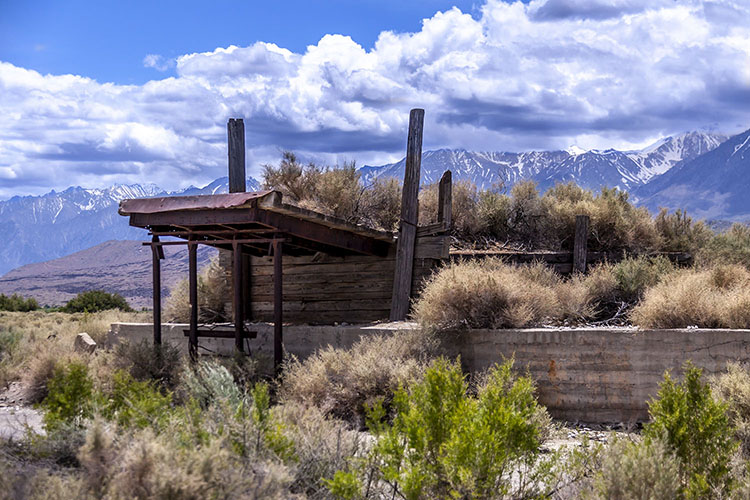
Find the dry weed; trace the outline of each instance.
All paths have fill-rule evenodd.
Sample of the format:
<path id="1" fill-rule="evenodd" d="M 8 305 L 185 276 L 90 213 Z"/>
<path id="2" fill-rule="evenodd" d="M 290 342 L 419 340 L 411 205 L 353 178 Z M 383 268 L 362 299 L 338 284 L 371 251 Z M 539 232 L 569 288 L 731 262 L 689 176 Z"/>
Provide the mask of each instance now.
<path id="1" fill-rule="evenodd" d="M 682 328 L 690 326 L 696 326 L 704 328 L 750 328 L 750 272 L 744 267 L 737 265 L 729 265 L 707 270 L 685 269 L 668 275 L 658 284 L 646 291 L 642 301 L 634 309 L 630 317 L 636 325 L 646 328 Z"/>
<path id="2" fill-rule="evenodd" d="M 229 284 L 227 275 L 219 262 L 219 258 L 215 257 L 201 272 L 198 277 L 198 285 L 197 290 L 198 296 L 199 322 L 210 322 L 221 321 L 225 319 L 225 305 L 229 292 Z M 170 322 L 189 322 L 190 314 L 189 283 L 187 279 L 183 279 L 174 286 L 165 302 L 164 313 L 164 320 Z"/>
<path id="3" fill-rule="evenodd" d="M 421 330 L 404 330 L 387 336 L 377 335 L 363 337 L 348 350 L 330 347 L 318 351 L 304 361 L 293 359 L 286 366 L 280 389 L 281 401 L 318 407 L 325 414 L 362 424 L 364 405 L 373 403 L 377 397 L 384 396 L 389 399 L 400 384 L 405 384 L 419 377 L 427 363 L 437 350 L 437 342 L 432 336 Z"/>

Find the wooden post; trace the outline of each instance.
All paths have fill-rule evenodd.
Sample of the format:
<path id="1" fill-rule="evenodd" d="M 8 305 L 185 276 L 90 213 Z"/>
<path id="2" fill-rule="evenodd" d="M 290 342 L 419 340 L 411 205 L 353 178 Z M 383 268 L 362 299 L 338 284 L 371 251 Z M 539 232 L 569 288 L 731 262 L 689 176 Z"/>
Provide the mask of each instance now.
<path id="1" fill-rule="evenodd" d="M 156 346 L 161 345 L 162 341 L 161 330 L 161 277 L 160 260 L 164 258 L 162 246 L 151 244 L 152 254 L 153 288 L 153 342 Z M 159 243 L 159 237 L 154 235 L 151 243 Z"/>
<path id="2" fill-rule="evenodd" d="M 245 321 L 252 321 L 252 308 L 251 304 L 252 298 L 252 290 L 251 286 L 252 282 L 251 270 L 252 260 L 251 255 L 243 255 L 243 262 L 242 266 L 243 272 L 243 295 L 242 297 L 244 316 Z"/>
<path id="3" fill-rule="evenodd" d="M 197 360 L 198 310 L 197 281 L 197 243 L 188 242 L 189 270 L 189 282 L 190 316 L 189 347 L 189 355 L 193 361 Z"/>
<path id="4" fill-rule="evenodd" d="M 229 189 L 229 193 L 246 192 L 245 157 L 245 138 L 244 123 L 242 119 L 229 119 L 227 126 L 228 138 L 228 167 Z"/>
<path id="5" fill-rule="evenodd" d="M 418 195 L 420 183 L 420 174 L 424 113 L 424 109 L 412 109 L 410 115 L 405 163 L 405 172 L 402 196 L 401 218 L 397 245 L 396 266 L 394 278 L 390 317 L 391 321 L 405 320 L 409 310 L 413 268 L 413 260 L 418 219 Z"/>
<path id="6" fill-rule="evenodd" d="M 244 317 L 242 295 L 242 280 L 243 276 L 242 263 L 242 254 L 240 245 L 237 243 L 233 243 L 233 264 L 232 268 L 233 284 L 233 305 L 235 336 L 235 347 L 238 352 L 243 352 Z"/>
<path id="7" fill-rule="evenodd" d="M 590 217 L 587 215 L 577 215 L 576 218 L 573 255 L 573 272 L 586 273 L 587 257 L 587 243 L 589 232 Z"/>
<path id="8" fill-rule="evenodd" d="M 444 172 L 439 183 L 438 216 L 438 222 L 443 222 L 448 230 L 451 226 L 452 218 L 452 172 L 448 170 Z"/>
<path id="9" fill-rule="evenodd" d="M 276 373 L 279 373 L 283 359 L 283 333 L 282 329 L 283 311 L 283 290 L 282 243 L 278 240 L 273 241 L 274 291 L 274 368 Z"/>

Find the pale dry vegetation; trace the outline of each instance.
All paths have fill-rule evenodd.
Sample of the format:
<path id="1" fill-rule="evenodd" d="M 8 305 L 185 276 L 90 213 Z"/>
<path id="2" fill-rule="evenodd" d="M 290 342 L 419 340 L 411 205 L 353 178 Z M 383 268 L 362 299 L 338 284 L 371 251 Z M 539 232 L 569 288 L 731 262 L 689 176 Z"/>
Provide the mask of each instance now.
<path id="1" fill-rule="evenodd" d="M 389 401 L 398 386 L 412 382 L 420 376 L 426 365 L 437 353 L 438 345 L 437 340 L 427 332 L 417 329 L 407 329 L 388 336 L 378 335 L 361 337 L 350 349 L 329 347 L 319 350 L 303 362 L 293 358 L 286 364 L 280 390 L 280 400 L 319 408 L 325 413 L 361 425 L 364 421 L 365 405 L 372 404 L 378 397 L 384 397 Z"/>
<path id="2" fill-rule="evenodd" d="M 745 267 L 737 265 L 723 265 L 708 269 L 688 269 L 680 270 L 668 275 L 659 283 L 646 291 L 641 301 L 634 309 L 631 316 L 634 323 L 642 327 L 655 328 L 684 328 L 690 326 L 706 328 L 750 328 L 750 272 Z"/>
<path id="3" fill-rule="evenodd" d="M 198 315 L 199 322 L 218 322 L 226 320 L 225 304 L 230 293 L 227 275 L 219 262 L 219 258 L 215 257 L 210 262 L 198 275 L 197 291 L 198 297 Z M 170 290 L 170 294 L 165 303 L 163 319 L 168 322 L 180 322 L 185 323 L 189 322 L 190 314 L 189 285 L 188 279 L 186 278 L 179 282 Z"/>

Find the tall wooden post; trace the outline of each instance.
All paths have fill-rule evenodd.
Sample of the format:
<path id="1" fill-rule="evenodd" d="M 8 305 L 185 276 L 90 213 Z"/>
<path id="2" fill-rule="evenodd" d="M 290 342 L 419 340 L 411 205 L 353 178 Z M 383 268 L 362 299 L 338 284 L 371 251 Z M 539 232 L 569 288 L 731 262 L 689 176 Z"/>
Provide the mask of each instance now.
<path id="1" fill-rule="evenodd" d="M 418 195 L 420 183 L 420 174 L 424 113 L 424 109 L 413 109 L 410 113 L 404 180 L 402 198 L 401 218 L 397 245 L 396 266 L 394 278 L 390 317 L 391 321 L 405 320 L 409 310 L 413 268 L 413 261 L 418 220 Z"/>
<path id="2" fill-rule="evenodd" d="M 197 243 L 189 242 L 188 245 L 189 269 L 189 286 L 190 312 L 189 350 L 189 355 L 193 361 L 197 360 L 198 332 L 198 306 L 197 283 Z"/>
<path id="3" fill-rule="evenodd" d="M 573 254 L 573 272 L 586 273 L 587 257 L 587 245 L 589 230 L 590 219 L 588 215 L 577 215 L 576 217 Z"/>
<path id="4" fill-rule="evenodd" d="M 252 263 L 251 256 L 243 254 L 242 265 L 243 274 L 242 283 L 243 288 L 242 293 L 243 308 L 245 321 L 252 321 L 251 292 L 252 294 L 251 283 L 252 285 L 251 267 Z"/>
<path id="5" fill-rule="evenodd" d="M 245 192 L 246 188 L 245 159 L 245 138 L 244 123 L 242 119 L 229 119 L 227 124 L 228 142 L 228 167 L 229 189 L 229 193 Z"/>
<path id="6" fill-rule="evenodd" d="M 161 275 L 160 260 L 164 258 L 163 247 L 154 243 L 159 243 L 159 237 L 155 235 L 152 238 L 152 243 L 151 247 L 152 251 L 153 292 L 153 339 L 154 345 L 161 345 L 162 341 L 161 330 Z"/>
<path id="7" fill-rule="evenodd" d="M 238 352 L 243 352 L 244 316 L 242 294 L 243 291 L 242 286 L 243 273 L 242 268 L 242 254 L 240 245 L 237 243 L 233 243 L 233 264 L 232 268 L 233 286 L 233 306 L 235 334 L 235 347 Z"/>
<path id="8" fill-rule="evenodd" d="M 274 276 L 273 280 L 274 286 L 274 368 L 277 374 L 280 370 L 283 359 L 283 333 L 282 329 L 283 311 L 283 278 L 282 245 L 281 240 L 274 240 L 273 245 L 273 256 Z"/>
<path id="9" fill-rule="evenodd" d="M 443 174 L 439 183 L 438 200 L 438 222 L 443 222 L 446 228 L 450 228 L 452 221 L 452 172 L 448 170 Z"/>

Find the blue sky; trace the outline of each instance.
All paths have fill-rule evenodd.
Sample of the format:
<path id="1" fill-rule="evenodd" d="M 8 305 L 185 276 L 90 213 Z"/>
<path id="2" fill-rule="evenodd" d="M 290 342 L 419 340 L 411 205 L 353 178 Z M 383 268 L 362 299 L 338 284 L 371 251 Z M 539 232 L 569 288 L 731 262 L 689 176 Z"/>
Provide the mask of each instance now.
<path id="1" fill-rule="evenodd" d="M 128 1 L 54 0 L 0 0 L 0 60 L 44 73 L 61 74 L 69 73 L 91 77 L 102 83 L 139 84 L 174 73 L 173 67 L 161 72 L 143 64 L 144 57 L 151 54 L 169 60 L 188 53 L 209 51 L 230 45 L 247 46 L 259 41 L 271 42 L 296 52 L 303 52 L 308 45 L 315 45 L 325 34 L 346 34 L 370 50 L 381 31 L 419 32 L 422 19 L 431 17 L 438 11 L 456 6 L 466 13 L 477 12 L 473 0 L 299 0 L 265 1 L 220 0 L 213 1 L 175 0 Z"/>
<path id="2" fill-rule="evenodd" d="M 409 108 L 425 108 L 425 149 L 448 148 L 500 151 L 582 148 L 639 148 L 668 135 L 701 129 L 734 134 L 750 127 L 750 4 L 745 0 L 549 0 L 513 1 L 350 0 L 270 2 L 106 1 L 0 1 L 0 199 L 17 194 L 37 194 L 74 185 L 103 187 L 116 183 L 153 182 L 169 190 L 207 183 L 226 172 L 226 120 L 231 117 L 245 118 L 248 171 L 257 176 L 263 163 L 277 162 L 283 149 L 295 150 L 302 158 L 330 164 L 353 160 L 360 164 L 384 164 L 403 157 Z"/>

